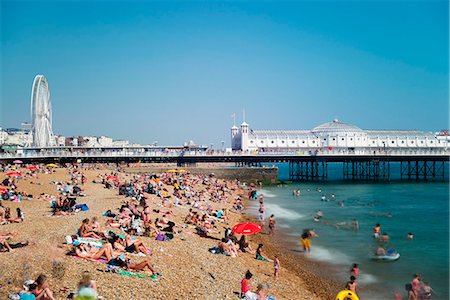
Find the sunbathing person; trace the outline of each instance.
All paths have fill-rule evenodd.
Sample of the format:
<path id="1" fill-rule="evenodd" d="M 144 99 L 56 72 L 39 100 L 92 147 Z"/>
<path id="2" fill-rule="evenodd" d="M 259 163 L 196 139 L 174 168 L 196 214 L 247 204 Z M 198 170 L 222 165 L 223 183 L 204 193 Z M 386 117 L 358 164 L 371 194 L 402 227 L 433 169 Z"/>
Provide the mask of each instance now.
<path id="1" fill-rule="evenodd" d="M 85 244 L 80 244 L 75 247 L 75 254 L 79 257 L 84 258 L 90 260 L 96 260 L 102 258 L 104 258 L 108 260 L 108 261 L 112 259 L 114 253 L 113 252 L 111 245 L 108 243 L 101 248 L 92 247 L 90 248 Z"/>
<path id="2" fill-rule="evenodd" d="M 125 238 L 125 251 L 131 253 L 136 252 L 140 253 L 139 252 L 146 254 L 150 253 L 151 250 L 141 241 L 139 240 L 133 240 L 131 235 L 130 232 L 129 232 Z M 129 230 L 132 232 L 133 232 L 133 230 Z"/>
<path id="3" fill-rule="evenodd" d="M 88 238 L 88 237 L 91 238 L 101 239 L 101 237 L 94 232 L 90 230 L 89 223 L 89 219 L 87 218 L 82 221 L 82 224 L 78 231 L 78 233 L 81 237 Z"/>

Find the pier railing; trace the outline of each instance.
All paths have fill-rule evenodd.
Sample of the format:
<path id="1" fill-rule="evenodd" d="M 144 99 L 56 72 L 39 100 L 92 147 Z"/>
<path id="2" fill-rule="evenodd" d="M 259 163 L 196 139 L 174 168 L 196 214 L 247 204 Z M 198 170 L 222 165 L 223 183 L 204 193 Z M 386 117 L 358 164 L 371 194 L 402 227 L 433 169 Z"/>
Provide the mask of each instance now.
<path id="1" fill-rule="evenodd" d="M 201 151 L 134 151 L 129 149 L 125 149 L 120 151 L 103 151 L 86 149 L 85 151 L 49 151 L 14 153 L 0 153 L 0 158 L 5 160 L 14 159 L 27 158 L 31 159 L 36 158 L 63 158 L 78 157 L 76 158 L 115 157 L 144 158 L 146 157 L 153 158 L 159 157 L 164 158 L 170 158 L 183 157 L 187 158 L 218 157 L 279 157 L 336 157 L 381 156 L 388 157 L 393 156 L 397 157 L 420 156 L 450 156 L 450 149 L 440 148 L 432 148 L 420 149 L 416 148 L 400 149 L 389 149 L 383 150 L 367 148 L 359 148 L 357 149 L 307 149 L 296 151 L 272 151 L 268 152 L 256 151 L 223 151 L 219 150 Z"/>

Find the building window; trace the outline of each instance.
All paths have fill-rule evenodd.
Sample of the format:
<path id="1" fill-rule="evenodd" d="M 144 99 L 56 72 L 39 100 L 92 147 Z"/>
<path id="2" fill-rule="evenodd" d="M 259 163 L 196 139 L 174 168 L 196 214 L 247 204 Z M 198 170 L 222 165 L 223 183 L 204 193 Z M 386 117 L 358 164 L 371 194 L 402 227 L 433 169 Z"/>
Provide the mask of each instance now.
<path id="1" fill-rule="evenodd" d="M 393 144 L 396 142 L 392 141 L 390 142 Z"/>
<path id="2" fill-rule="evenodd" d="M 333 141 L 337 140 L 335 139 L 337 138 L 332 138 Z"/>
<path id="3" fill-rule="evenodd" d="M 305 144 L 305 141 L 302 141 L 303 144 Z"/>
<path id="4" fill-rule="evenodd" d="M 284 140 L 280 142 L 282 142 L 284 145 L 285 141 Z"/>
<path id="5" fill-rule="evenodd" d="M 326 141 L 326 138 L 322 139 L 325 141 Z"/>
<path id="6" fill-rule="evenodd" d="M 344 141 L 344 138 L 340 139 L 343 141 Z"/>
<path id="7" fill-rule="evenodd" d="M 431 145 L 433 142 L 434 141 L 430 141 Z"/>
<path id="8" fill-rule="evenodd" d="M 261 140 L 261 143 L 263 143 L 265 142 Z"/>
<path id="9" fill-rule="evenodd" d="M 271 143 L 274 144 L 274 141 L 272 139 Z"/>
<path id="10" fill-rule="evenodd" d="M 421 141 L 421 145 L 422 144 L 425 142 Z"/>
<path id="11" fill-rule="evenodd" d="M 403 144 L 404 144 L 404 141 L 400 142 Z"/>
<path id="12" fill-rule="evenodd" d="M 314 145 L 315 141 L 315 140 L 313 140 L 312 142 Z"/>
<path id="13" fill-rule="evenodd" d="M 351 142 L 353 139 L 354 138 L 350 138 Z"/>
<path id="14" fill-rule="evenodd" d="M 290 142 L 293 144 L 296 142 L 294 141 Z"/>
<path id="15" fill-rule="evenodd" d="M 252 140 L 249 142 L 253 144 L 254 141 Z"/>

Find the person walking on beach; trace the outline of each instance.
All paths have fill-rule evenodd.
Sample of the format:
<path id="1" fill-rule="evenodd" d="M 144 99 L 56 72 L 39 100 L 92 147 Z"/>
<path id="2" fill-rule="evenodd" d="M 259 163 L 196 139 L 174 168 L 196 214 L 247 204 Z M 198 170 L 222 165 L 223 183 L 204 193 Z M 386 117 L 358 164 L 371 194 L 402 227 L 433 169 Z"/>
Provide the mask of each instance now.
<path id="1" fill-rule="evenodd" d="M 274 233 L 275 228 L 275 224 L 276 222 L 274 218 L 274 214 L 272 214 L 269 219 L 269 236 L 272 236 Z"/>

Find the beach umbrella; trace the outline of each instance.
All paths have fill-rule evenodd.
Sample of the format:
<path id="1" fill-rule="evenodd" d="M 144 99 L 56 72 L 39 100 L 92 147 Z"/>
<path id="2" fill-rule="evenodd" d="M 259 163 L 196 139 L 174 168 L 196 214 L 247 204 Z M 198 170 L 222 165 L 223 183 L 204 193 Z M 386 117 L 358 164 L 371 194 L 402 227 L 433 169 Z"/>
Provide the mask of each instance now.
<path id="1" fill-rule="evenodd" d="M 0 193 L 4 193 L 7 192 L 7 189 L 2 187 L 0 187 Z"/>
<path id="2" fill-rule="evenodd" d="M 17 164 L 21 164 L 24 163 L 20 160 L 14 160 L 13 163 Z"/>
<path id="3" fill-rule="evenodd" d="M 15 176 L 17 177 L 18 176 L 22 176 L 22 174 L 20 172 L 14 171 L 12 172 L 10 172 L 5 175 L 8 176 L 12 176 L 10 177 Z"/>
<path id="4" fill-rule="evenodd" d="M 110 179 L 114 180 L 117 180 L 118 178 L 117 177 L 113 175 L 110 175 L 105 178 L 108 180 L 112 180 Z"/>
<path id="5" fill-rule="evenodd" d="M 31 171 L 36 171 L 39 169 L 35 166 L 30 166 L 27 168 Z"/>
<path id="6" fill-rule="evenodd" d="M 57 167 L 57 165 L 53 163 L 50 163 L 45 166 L 49 167 Z"/>
<path id="7" fill-rule="evenodd" d="M 165 171 L 168 173 L 174 173 L 178 172 L 178 170 L 172 169 L 170 170 Z"/>
<path id="8" fill-rule="evenodd" d="M 248 222 L 244 223 L 241 223 L 237 224 L 232 227 L 232 231 L 238 234 L 254 234 L 258 233 L 263 230 L 262 229 L 261 225 L 253 223 Z"/>

